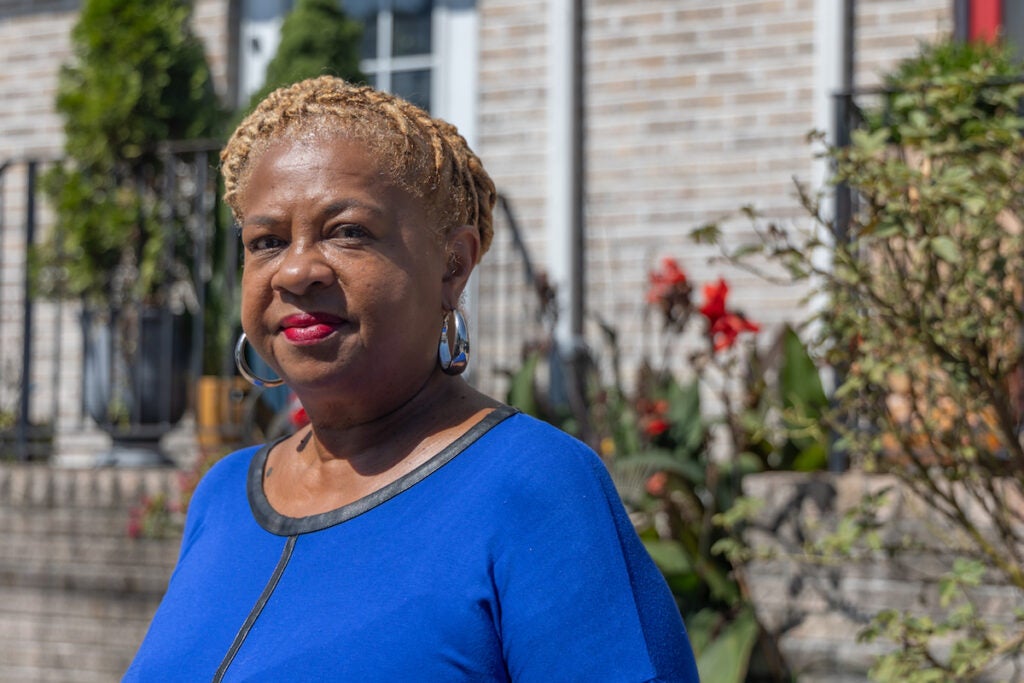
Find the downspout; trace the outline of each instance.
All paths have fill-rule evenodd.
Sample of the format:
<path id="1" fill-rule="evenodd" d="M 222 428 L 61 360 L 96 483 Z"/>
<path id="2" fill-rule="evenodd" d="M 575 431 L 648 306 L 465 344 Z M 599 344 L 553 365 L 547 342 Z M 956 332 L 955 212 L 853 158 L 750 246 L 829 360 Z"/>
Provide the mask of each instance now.
<path id="1" fill-rule="evenodd" d="M 555 330 L 555 338 L 564 357 L 571 361 L 583 347 L 584 291 L 584 155 L 582 34 L 583 0 L 550 0 L 548 16 L 548 184 L 546 221 L 547 227 L 547 265 L 550 278 L 557 291 L 559 316 Z"/>
<path id="2" fill-rule="evenodd" d="M 839 147 L 846 147 L 850 142 L 850 133 L 851 117 L 855 84 L 855 46 L 856 14 L 855 0 L 843 0 L 841 89 L 835 96 L 835 116 L 832 143 Z M 849 188 L 842 182 L 836 189 L 835 219 L 837 226 L 836 232 L 841 238 L 845 237 L 852 210 L 852 198 Z"/>
<path id="3" fill-rule="evenodd" d="M 832 144 L 838 147 L 844 147 L 850 144 L 851 120 L 855 84 L 856 0 L 843 0 L 842 11 L 840 50 L 840 87 L 833 97 L 834 106 L 833 117 Z M 853 213 L 853 197 L 850 188 L 844 183 L 837 183 L 835 191 L 834 218 L 835 224 L 834 239 L 845 240 L 848 234 L 848 227 Z M 834 441 L 828 451 L 828 469 L 832 472 L 843 472 L 849 467 L 847 452 Z M 844 367 L 838 366 L 833 368 L 833 385 L 840 386 L 844 379 Z"/>

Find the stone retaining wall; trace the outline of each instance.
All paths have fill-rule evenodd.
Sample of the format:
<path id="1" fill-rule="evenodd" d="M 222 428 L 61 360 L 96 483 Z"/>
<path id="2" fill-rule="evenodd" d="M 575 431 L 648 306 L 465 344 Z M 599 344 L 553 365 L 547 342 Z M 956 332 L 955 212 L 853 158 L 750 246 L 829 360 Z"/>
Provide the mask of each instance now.
<path id="1" fill-rule="evenodd" d="M 878 612 L 887 609 L 936 617 L 945 616 L 948 611 L 939 607 L 938 581 L 953 568 L 954 548 L 962 545 L 955 530 L 894 477 L 853 472 L 841 474 L 779 472 L 746 477 L 743 493 L 764 502 L 745 539 L 764 558 L 750 563 L 744 573 L 760 622 L 775 636 L 789 668 L 800 683 L 845 683 L 868 680 L 867 673 L 875 658 L 893 645 L 882 642 L 858 642 L 858 634 Z M 801 549 L 836 529 L 836 522 L 859 505 L 865 495 L 875 494 L 888 490 L 876 517 L 882 548 L 913 547 L 913 552 L 902 550 L 892 555 L 883 550 L 815 563 L 800 560 Z M 971 590 L 976 607 L 985 621 L 1011 625 L 1016 611 L 1024 608 L 1022 591 L 1000 584 L 994 573 L 988 583 Z M 1019 680 L 1020 673 L 1008 663 L 1006 668 L 980 680 Z"/>
<path id="2" fill-rule="evenodd" d="M 176 495 L 178 474 L 176 470 L 61 469 L 38 465 L 2 465 L 0 472 L 0 681 L 16 683 L 46 682 L 103 683 L 119 680 L 140 642 L 162 594 L 177 556 L 179 539 L 131 539 L 127 530 L 132 508 L 146 495 Z"/>

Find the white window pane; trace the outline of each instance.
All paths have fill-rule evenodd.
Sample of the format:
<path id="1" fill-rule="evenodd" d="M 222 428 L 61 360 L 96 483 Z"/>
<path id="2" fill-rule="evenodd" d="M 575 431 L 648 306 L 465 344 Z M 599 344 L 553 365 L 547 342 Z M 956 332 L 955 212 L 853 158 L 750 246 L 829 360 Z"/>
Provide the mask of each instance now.
<path id="1" fill-rule="evenodd" d="M 394 72 L 391 77 L 391 91 L 428 111 L 430 111 L 431 73 L 430 69 L 422 69 L 422 70 Z"/>
<path id="2" fill-rule="evenodd" d="M 419 54 L 427 54 L 431 52 L 431 25 L 432 3 L 428 1 L 419 2 L 419 7 L 413 7 L 408 10 L 395 7 L 393 15 L 392 55 L 401 56 Z"/>

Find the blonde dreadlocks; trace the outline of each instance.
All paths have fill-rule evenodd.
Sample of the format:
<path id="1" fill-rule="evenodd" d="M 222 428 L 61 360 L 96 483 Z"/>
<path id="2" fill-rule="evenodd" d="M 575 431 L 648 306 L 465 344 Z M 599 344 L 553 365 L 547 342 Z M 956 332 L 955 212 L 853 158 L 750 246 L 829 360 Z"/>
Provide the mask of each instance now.
<path id="1" fill-rule="evenodd" d="M 392 178 L 429 205 L 437 230 L 442 237 L 459 225 L 475 225 L 479 231 L 482 255 L 487 251 L 493 236 L 492 211 L 496 198 L 494 185 L 480 161 L 454 126 L 397 97 L 366 86 L 358 86 L 333 76 L 321 76 L 278 89 L 270 94 L 240 124 L 221 153 L 221 163 L 225 184 L 225 200 L 238 220 L 242 219 L 239 202 L 249 171 L 271 142 L 285 135 L 311 133 L 337 134 L 357 139 L 370 146 Z"/>

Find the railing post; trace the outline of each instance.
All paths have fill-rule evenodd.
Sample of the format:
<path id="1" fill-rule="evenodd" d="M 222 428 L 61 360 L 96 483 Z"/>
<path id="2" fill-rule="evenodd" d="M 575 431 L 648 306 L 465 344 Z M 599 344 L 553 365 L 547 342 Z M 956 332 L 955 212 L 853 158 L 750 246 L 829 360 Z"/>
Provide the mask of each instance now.
<path id="1" fill-rule="evenodd" d="M 19 405 L 16 429 L 17 455 L 19 460 L 25 461 L 29 458 L 28 437 L 30 410 L 33 310 L 31 287 L 31 272 L 29 264 L 29 258 L 35 239 L 36 217 L 36 182 L 38 170 L 38 161 L 29 159 L 26 166 L 26 201 L 25 246 L 26 255 L 23 284 L 22 343 L 21 375 Z"/>
<path id="2" fill-rule="evenodd" d="M 835 95 L 835 139 L 834 143 L 837 148 L 845 148 L 849 146 L 851 135 L 851 113 L 853 96 L 851 92 L 840 92 Z M 848 236 L 850 222 L 852 214 L 852 196 L 850 188 L 846 181 L 837 183 L 835 191 L 835 234 L 837 239 L 845 240 Z"/>
<path id="3" fill-rule="evenodd" d="M 845 242 L 849 237 L 849 230 L 853 207 L 852 188 L 844 181 L 836 183 L 835 190 L 833 239 L 839 242 Z M 834 111 L 836 118 L 834 124 L 835 138 L 834 143 L 837 148 L 846 148 L 850 145 L 853 107 L 853 92 L 848 90 L 836 94 Z M 829 472 L 845 472 L 848 468 L 848 459 L 846 451 L 838 446 L 838 438 L 833 438 L 828 453 L 827 464 Z M 845 367 L 835 366 L 833 370 L 837 387 L 842 381 L 845 374 Z"/>

